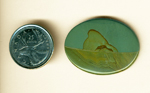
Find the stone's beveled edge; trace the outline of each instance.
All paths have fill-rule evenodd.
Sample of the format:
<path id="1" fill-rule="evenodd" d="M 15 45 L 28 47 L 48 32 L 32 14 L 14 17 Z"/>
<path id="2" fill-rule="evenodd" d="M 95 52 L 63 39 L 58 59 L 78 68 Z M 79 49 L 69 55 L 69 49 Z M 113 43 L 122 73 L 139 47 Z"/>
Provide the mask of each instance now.
<path id="1" fill-rule="evenodd" d="M 16 63 L 20 66 L 24 68 L 31 69 L 36 69 L 45 65 L 48 61 L 48 59 L 49 61 L 51 57 L 52 57 L 54 49 L 54 43 L 51 35 L 47 30 L 40 26 L 35 24 L 28 24 L 24 25 L 20 27 L 16 30 L 15 31 L 12 35 L 10 39 L 9 45 L 9 49 L 11 56 L 15 62 Z M 39 28 L 46 33 L 49 38 L 50 42 L 50 45 L 53 46 L 49 49 L 52 51 L 48 53 L 48 56 L 45 60 L 45 62 L 41 62 L 43 63 L 39 65 L 34 67 L 26 67 L 18 63 L 16 59 L 11 55 L 13 55 L 11 51 L 12 51 L 11 49 L 12 45 L 11 47 L 12 43 L 11 43 L 15 35 L 21 31 L 21 30 L 26 28 L 27 27 L 35 27 Z"/>

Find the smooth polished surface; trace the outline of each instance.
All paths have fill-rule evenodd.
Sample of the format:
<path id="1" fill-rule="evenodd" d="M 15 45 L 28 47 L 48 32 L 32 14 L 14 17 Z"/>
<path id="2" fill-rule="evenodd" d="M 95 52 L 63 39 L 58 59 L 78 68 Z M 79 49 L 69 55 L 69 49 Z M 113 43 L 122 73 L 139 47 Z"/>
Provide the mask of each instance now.
<path id="1" fill-rule="evenodd" d="M 37 25 L 29 24 L 30 25 L 25 25 L 17 29 L 13 35 L 12 36 L 10 42 L 10 52 L 12 57 L 17 64 L 23 67 L 31 69 L 40 67 L 41 66 L 45 64 L 51 56 L 53 52 L 54 46 L 53 47 L 53 42 L 52 38 L 48 32 L 43 28 Z"/>
<path id="2" fill-rule="evenodd" d="M 111 74 L 119 72 L 129 67 L 135 60 L 136 59 L 139 52 L 139 42 L 134 32 L 125 24 L 115 19 L 109 18 L 95 18 L 81 23 L 72 29 L 68 35 L 65 42 L 65 50 L 68 57 L 73 64 L 79 68 L 85 71 L 95 74 Z"/>

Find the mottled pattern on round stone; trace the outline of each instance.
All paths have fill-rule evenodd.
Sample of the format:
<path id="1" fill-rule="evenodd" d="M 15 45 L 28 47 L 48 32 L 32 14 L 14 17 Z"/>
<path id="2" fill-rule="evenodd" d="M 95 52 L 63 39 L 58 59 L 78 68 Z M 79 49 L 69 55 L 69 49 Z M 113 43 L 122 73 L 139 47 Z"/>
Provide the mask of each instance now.
<path id="1" fill-rule="evenodd" d="M 48 32 L 43 28 L 37 25 L 29 24 L 30 25 L 25 25 L 16 30 L 14 34 L 12 36 L 10 42 L 10 52 L 12 57 L 17 64 L 25 68 L 34 69 L 32 68 L 37 68 L 45 64 L 51 56 L 54 48 L 52 38 Z"/>

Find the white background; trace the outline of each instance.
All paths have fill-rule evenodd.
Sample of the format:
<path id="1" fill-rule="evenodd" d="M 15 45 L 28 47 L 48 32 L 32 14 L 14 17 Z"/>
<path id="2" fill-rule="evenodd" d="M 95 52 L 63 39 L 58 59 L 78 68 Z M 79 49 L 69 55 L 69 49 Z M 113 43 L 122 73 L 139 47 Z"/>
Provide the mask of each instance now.
<path id="1" fill-rule="evenodd" d="M 0 93 L 150 93 L 150 30 L 150 0 L 0 0 L 0 63 Z M 132 27 L 139 39 L 140 43 L 140 53 L 137 59 L 133 65 L 128 69 L 122 72 L 116 74 L 110 75 L 95 75 L 84 72 L 74 66 L 68 59 L 65 53 L 64 49 L 64 45 L 65 39 L 68 33 L 73 27 L 81 22 L 86 20 L 98 16 L 111 16 L 122 20 Z M 9 43 L 11 36 L 17 28 L 25 24 L 30 24 L 28 23 L 33 23 L 38 24 L 49 30 L 54 40 L 55 48 L 54 53 L 51 59 L 47 64 L 40 68 L 32 70 L 26 69 L 19 66 L 14 62 L 10 55 L 9 50 Z"/>

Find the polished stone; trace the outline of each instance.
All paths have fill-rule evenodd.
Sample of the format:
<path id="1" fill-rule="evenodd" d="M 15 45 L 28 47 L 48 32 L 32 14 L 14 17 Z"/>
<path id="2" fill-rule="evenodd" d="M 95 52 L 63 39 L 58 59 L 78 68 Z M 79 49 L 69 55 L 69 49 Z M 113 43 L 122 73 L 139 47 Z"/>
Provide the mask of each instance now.
<path id="1" fill-rule="evenodd" d="M 77 67 L 87 72 L 95 74 L 111 74 L 116 73 L 122 71 L 126 69 L 133 64 L 137 57 L 139 53 L 139 42 L 137 37 L 131 28 L 124 23 L 115 19 L 111 18 L 95 18 L 81 23 L 73 28 L 69 33 L 66 39 L 65 44 L 65 51 L 67 56 L 72 63 Z"/>

